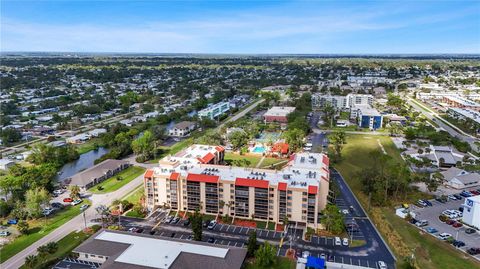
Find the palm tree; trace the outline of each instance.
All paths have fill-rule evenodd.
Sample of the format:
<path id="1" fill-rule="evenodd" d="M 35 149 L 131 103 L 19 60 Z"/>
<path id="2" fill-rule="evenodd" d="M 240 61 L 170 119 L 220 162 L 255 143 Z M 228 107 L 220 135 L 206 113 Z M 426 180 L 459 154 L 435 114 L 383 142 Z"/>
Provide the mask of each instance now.
<path id="1" fill-rule="evenodd" d="M 96 212 L 101 215 L 102 227 L 104 226 L 104 215 L 107 215 L 108 213 L 108 207 L 107 207 L 104 205 L 99 205 L 99 206 L 95 208 Z"/>
<path id="2" fill-rule="evenodd" d="M 76 199 L 79 198 L 80 192 L 81 191 L 79 186 L 75 185 L 72 185 L 70 188 L 70 195 L 72 199 Z"/>
<path id="3" fill-rule="evenodd" d="M 42 245 L 37 248 L 38 255 L 42 260 L 48 255 L 49 251 L 48 247 L 46 245 Z"/>
<path id="4" fill-rule="evenodd" d="M 46 244 L 47 249 L 49 254 L 54 254 L 58 249 L 58 243 L 56 242 L 50 242 Z"/>
<path id="5" fill-rule="evenodd" d="M 37 265 L 38 261 L 38 260 L 37 256 L 33 255 L 30 255 L 25 258 L 25 266 L 28 268 L 33 268 Z"/>

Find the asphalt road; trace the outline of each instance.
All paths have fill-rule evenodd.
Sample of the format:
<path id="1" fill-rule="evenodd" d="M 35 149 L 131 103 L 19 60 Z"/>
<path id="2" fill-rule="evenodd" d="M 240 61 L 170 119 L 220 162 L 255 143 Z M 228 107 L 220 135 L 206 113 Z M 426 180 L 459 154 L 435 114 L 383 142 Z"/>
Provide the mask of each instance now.
<path id="1" fill-rule="evenodd" d="M 452 136 L 456 137 L 465 142 L 469 143 L 473 150 L 478 151 L 479 147 L 475 144 L 473 143 L 478 141 L 478 139 L 464 133 L 462 134 L 463 131 L 455 129 L 446 123 L 437 114 L 433 112 L 429 112 L 425 111 L 425 108 L 423 108 L 414 102 L 409 98 L 407 98 L 407 102 L 416 110 L 424 115 L 424 116 L 433 121 Z"/>

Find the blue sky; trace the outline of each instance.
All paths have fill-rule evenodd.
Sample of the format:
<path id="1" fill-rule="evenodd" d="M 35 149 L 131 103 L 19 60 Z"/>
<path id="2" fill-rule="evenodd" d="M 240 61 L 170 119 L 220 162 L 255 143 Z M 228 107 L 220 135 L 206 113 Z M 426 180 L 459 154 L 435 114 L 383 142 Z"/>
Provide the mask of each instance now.
<path id="1" fill-rule="evenodd" d="M 391 1 L 226 1 L 69 1 L 63 0 L 45 1 L 1 0 L 0 51 L 61 51 L 84 52 L 146 52 L 169 53 L 325 53 L 351 54 L 416 53 L 480 53 L 480 1 Z"/>

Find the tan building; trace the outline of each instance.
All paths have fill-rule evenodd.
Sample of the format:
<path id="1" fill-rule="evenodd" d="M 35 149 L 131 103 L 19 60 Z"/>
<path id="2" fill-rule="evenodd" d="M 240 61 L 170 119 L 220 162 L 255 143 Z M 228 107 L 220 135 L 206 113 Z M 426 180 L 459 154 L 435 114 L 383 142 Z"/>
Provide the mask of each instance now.
<path id="1" fill-rule="evenodd" d="M 325 154 L 315 153 L 298 153 L 293 156 L 285 168 L 281 170 L 258 169 L 220 165 L 223 161 L 223 148 L 219 147 L 195 145 L 185 151 L 190 153 L 166 157 L 159 162 L 159 167 L 149 170 L 145 173 L 144 182 L 147 206 L 151 210 L 162 205 L 176 210 L 187 211 L 199 210 L 203 213 L 223 215 L 227 214 L 233 217 L 282 223 L 285 218 L 302 226 L 317 227 L 319 212 L 326 207 L 329 187 L 329 159 Z M 211 158 L 216 152 L 219 158 Z M 191 155 L 194 151 L 198 155 Z M 198 150 L 202 148 L 211 150 Z M 210 163 L 205 163 L 210 159 Z"/>

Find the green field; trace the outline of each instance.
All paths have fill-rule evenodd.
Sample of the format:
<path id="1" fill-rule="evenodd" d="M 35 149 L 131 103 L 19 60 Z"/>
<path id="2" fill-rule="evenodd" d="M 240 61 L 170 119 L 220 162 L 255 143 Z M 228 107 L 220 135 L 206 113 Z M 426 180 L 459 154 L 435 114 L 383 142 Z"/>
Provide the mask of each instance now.
<path id="1" fill-rule="evenodd" d="M 99 144 L 100 140 L 99 138 L 94 138 L 82 144 L 77 145 L 77 151 L 79 154 L 83 154 L 95 149 L 98 147 L 98 142 Z"/>
<path id="2" fill-rule="evenodd" d="M 102 193 L 107 193 L 115 191 L 119 189 L 134 179 L 141 175 L 145 172 L 145 168 L 135 166 L 131 166 L 110 178 L 109 178 L 102 182 L 96 185 L 89 189 L 89 192 L 97 194 Z M 116 178 L 120 177 L 123 179 L 119 180 Z M 98 190 L 100 186 L 101 190 Z"/>
<path id="3" fill-rule="evenodd" d="M 49 267 L 46 265 L 52 265 L 59 260 L 60 260 L 66 256 L 75 248 L 79 245 L 90 236 L 82 231 L 78 232 L 73 232 L 69 234 L 57 242 L 58 244 L 58 250 L 54 254 L 50 254 L 46 256 L 41 264 L 40 263 L 36 266 L 32 268 L 36 269 L 44 268 Z M 25 269 L 30 268 L 24 265 L 19 268 Z"/>
<path id="4" fill-rule="evenodd" d="M 30 245 L 38 240 L 42 238 L 54 230 L 67 222 L 82 212 L 80 210 L 80 205 L 75 206 L 69 206 L 65 209 L 57 213 L 50 218 L 47 218 L 45 226 L 45 219 L 43 218 L 32 221 L 29 221 L 30 227 L 30 233 L 27 235 L 22 235 L 16 238 L 10 243 L 2 247 L 0 254 L 0 262 L 2 263 Z M 83 204 L 87 203 L 90 204 L 89 200 L 84 200 Z"/>
<path id="5" fill-rule="evenodd" d="M 248 167 L 254 167 L 257 165 L 261 158 L 261 156 L 247 155 L 242 155 L 229 152 L 226 152 L 225 155 L 224 159 L 226 163 L 231 163 L 233 166 L 234 161 L 243 160 L 247 160 L 248 163 L 245 163 L 241 166 Z"/>
<path id="6" fill-rule="evenodd" d="M 132 204 L 136 204 L 140 199 L 141 197 L 144 193 L 144 188 L 145 187 L 141 186 L 139 187 L 125 196 L 120 200 L 126 200 L 132 203 Z"/>
<path id="7" fill-rule="evenodd" d="M 368 212 L 376 226 L 395 254 L 400 264 L 404 257 L 411 254 L 411 250 L 415 250 L 416 263 L 423 269 L 437 268 L 456 269 L 478 268 L 480 264 L 473 262 L 472 258 L 466 259 L 464 254 L 462 254 L 446 244 L 427 235 L 421 235 L 418 230 L 411 226 L 406 224 L 404 220 L 395 216 L 393 208 L 389 207 L 372 207 L 371 211 Z M 370 136 L 366 135 L 347 135 L 347 143 L 342 152 L 343 159 L 339 164 L 335 164 L 335 168 L 341 173 L 365 209 L 367 204 L 367 196 L 361 190 L 361 182 L 355 178 L 355 173 L 364 167 L 370 167 L 372 164 L 372 160 L 366 157 L 370 151 L 381 150 L 377 140 L 378 139 L 387 153 L 400 163 L 403 162 L 397 149 L 389 137 L 385 136 Z M 405 201 L 393 201 L 393 203 L 398 204 L 402 202 L 411 202 L 426 196 L 419 192 L 412 192 L 407 197 Z"/>

